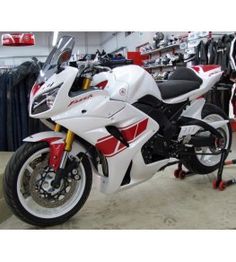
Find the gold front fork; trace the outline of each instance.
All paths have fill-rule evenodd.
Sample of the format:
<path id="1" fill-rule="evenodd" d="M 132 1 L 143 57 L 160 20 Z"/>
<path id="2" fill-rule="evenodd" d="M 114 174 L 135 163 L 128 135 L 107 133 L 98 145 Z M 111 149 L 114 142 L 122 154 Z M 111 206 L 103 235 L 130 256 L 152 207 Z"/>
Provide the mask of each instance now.
<path id="1" fill-rule="evenodd" d="M 56 124 L 54 128 L 55 133 L 56 132 L 60 132 L 61 128 L 61 125 L 57 124 Z"/>
<path id="2" fill-rule="evenodd" d="M 67 133 L 65 143 L 66 143 L 65 150 L 66 151 L 68 152 L 71 151 L 72 146 L 74 139 L 74 133 L 72 131 L 68 130 Z"/>
<path id="3" fill-rule="evenodd" d="M 86 90 L 90 87 L 91 81 L 91 79 L 89 78 L 84 78 L 82 85 L 82 89 L 85 90 Z"/>
<path id="4" fill-rule="evenodd" d="M 65 142 L 66 146 L 65 144 L 65 151 L 69 152 L 70 151 L 71 151 L 72 146 L 74 138 L 74 133 L 72 131 L 68 130 L 66 135 Z M 54 128 L 55 133 L 56 132 L 60 132 L 61 128 L 61 126 L 62 125 L 56 124 Z"/>

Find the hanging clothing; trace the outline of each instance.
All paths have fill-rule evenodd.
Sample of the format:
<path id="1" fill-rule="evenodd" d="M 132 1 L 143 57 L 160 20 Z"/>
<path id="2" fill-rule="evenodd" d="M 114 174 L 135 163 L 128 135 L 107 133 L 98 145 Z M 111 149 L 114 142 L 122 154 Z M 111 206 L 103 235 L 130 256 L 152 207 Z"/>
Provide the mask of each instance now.
<path id="1" fill-rule="evenodd" d="M 31 89 L 39 73 L 40 68 L 39 68 L 38 64 L 32 61 L 29 61 L 22 64 L 16 68 L 9 70 L 5 73 L 0 76 L 0 116 L 2 121 L 2 125 L 0 125 L 0 151 L 14 151 L 22 144 L 22 140 L 26 137 L 34 133 L 48 130 L 48 128 L 43 125 L 40 120 L 36 119 L 29 118 L 28 106 L 29 102 L 29 98 Z"/>
<path id="2" fill-rule="evenodd" d="M 7 83 L 7 73 L 4 73 L 0 75 L 0 117 L 1 121 L 0 128 L 0 151 L 4 151 L 7 150 L 7 143 L 6 139 L 7 135 L 7 118 L 6 120 L 7 112 L 7 102 L 6 104 L 7 98 L 7 94 L 6 90 L 7 86 L 6 81 Z"/>
<path id="3" fill-rule="evenodd" d="M 207 102 L 212 103 L 218 105 L 228 116 L 229 112 L 229 105 L 231 98 L 231 91 L 233 83 L 230 80 L 231 71 L 230 60 L 229 54 L 230 54 L 231 41 L 233 40 L 233 36 L 225 34 L 217 40 L 211 38 L 205 43 L 201 40 L 196 49 L 196 56 L 194 61 L 194 65 L 207 64 L 217 64 L 221 66 L 221 68 L 224 72 L 218 84 L 216 85 L 222 86 L 218 89 L 210 90 L 206 96 Z M 232 101 L 235 105 L 235 111 L 236 109 L 236 94 Z"/>
<path id="4" fill-rule="evenodd" d="M 215 60 L 215 63 L 220 65 L 223 71 L 228 75 L 230 72 L 231 71 L 229 54 L 230 52 L 231 41 L 233 40 L 233 36 L 231 35 L 225 35 L 220 39 L 218 40 L 217 47 L 217 56 Z"/>
<path id="5" fill-rule="evenodd" d="M 196 54 L 194 62 L 195 65 L 203 65 L 207 64 L 207 57 L 206 46 L 204 42 L 202 41 L 201 40 L 199 44 L 196 48 Z"/>
<path id="6" fill-rule="evenodd" d="M 207 54 L 208 64 L 215 64 L 215 62 L 217 55 L 217 43 L 214 39 L 210 39 L 207 43 L 206 50 L 207 50 Z"/>

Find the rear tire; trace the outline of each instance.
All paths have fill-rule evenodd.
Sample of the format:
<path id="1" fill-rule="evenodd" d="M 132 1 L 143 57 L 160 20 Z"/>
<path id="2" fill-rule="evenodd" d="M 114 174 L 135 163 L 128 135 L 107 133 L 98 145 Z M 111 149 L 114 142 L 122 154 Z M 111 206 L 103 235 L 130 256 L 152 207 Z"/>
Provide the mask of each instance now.
<path id="1" fill-rule="evenodd" d="M 207 162 L 204 163 L 204 161 L 200 161 L 199 156 L 195 155 L 188 155 L 190 156 L 185 156 L 181 161 L 188 170 L 194 173 L 199 174 L 207 174 L 213 172 L 218 169 L 220 160 L 214 164 L 208 165 L 207 166 Z M 205 104 L 205 105 L 202 111 L 202 119 L 206 119 L 211 117 L 212 116 L 218 116 L 219 121 L 220 120 L 229 120 L 226 114 L 218 107 L 212 104 Z M 226 137 L 227 136 L 225 145 L 227 145 L 223 148 L 229 149 L 231 148 L 232 138 L 232 132 L 230 123 L 228 123 L 225 127 L 224 125 Z M 196 149 L 192 148 L 189 151 L 190 154 L 194 154 Z M 217 160 L 221 158 L 219 154 Z M 228 155 L 228 152 L 225 158 L 226 159 Z"/>
<path id="2" fill-rule="evenodd" d="M 71 207 L 69 206 L 63 209 L 67 212 L 60 214 L 59 210 L 58 217 L 52 208 L 48 208 L 42 207 L 42 210 L 50 211 L 48 217 L 45 215 L 41 215 L 43 216 L 33 214 L 34 209 L 32 207 L 32 212 L 30 212 L 30 208 L 24 208 L 24 202 L 22 202 L 23 197 L 19 195 L 19 175 L 22 171 L 22 169 L 27 161 L 35 154 L 37 155 L 37 152 L 44 152 L 41 150 L 47 150 L 48 144 L 44 142 L 40 142 L 38 143 L 27 143 L 22 145 L 14 154 L 7 165 L 3 179 L 3 190 L 6 202 L 9 206 L 14 214 L 19 218 L 25 222 L 34 225 L 42 227 L 47 226 L 51 226 L 63 223 L 69 219 L 79 211 L 82 207 L 86 201 L 89 195 L 91 189 L 92 181 L 92 172 L 91 168 L 90 163 L 86 155 L 83 155 L 80 165 L 82 165 L 85 179 L 79 199 L 74 199 L 71 205 L 72 209 L 68 210 Z M 37 208 L 41 208 L 36 202 Z M 74 197 L 77 196 L 76 189 Z M 79 183 L 82 181 L 78 181 L 75 183 Z M 60 210 L 60 206 L 56 209 Z M 81 187 L 75 187 L 79 189 Z M 70 199 L 69 197 L 68 201 L 69 203 Z M 66 201 L 63 205 L 66 205 Z"/>

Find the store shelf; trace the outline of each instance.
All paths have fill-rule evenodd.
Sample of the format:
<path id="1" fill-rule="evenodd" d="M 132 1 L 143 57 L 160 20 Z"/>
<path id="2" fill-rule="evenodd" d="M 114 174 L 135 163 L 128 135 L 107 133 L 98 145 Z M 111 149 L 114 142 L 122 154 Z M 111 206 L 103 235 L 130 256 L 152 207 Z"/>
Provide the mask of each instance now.
<path id="1" fill-rule="evenodd" d="M 141 55 L 146 55 L 160 52 L 176 48 L 180 47 L 179 46 L 179 44 L 174 44 L 176 45 L 172 45 L 161 48 L 156 49 L 148 51 L 148 52 L 141 53 Z"/>
<path id="2" fill-rule="evenodd" d="M 149 69 L 162 68 L 170 67 L 174 67 L 174 65 L 155 65 L 157 66 L 153 66 L 147 67 L 149 66 L 145 67 L 146 66 L 142 67 L 145 69 Z"/>

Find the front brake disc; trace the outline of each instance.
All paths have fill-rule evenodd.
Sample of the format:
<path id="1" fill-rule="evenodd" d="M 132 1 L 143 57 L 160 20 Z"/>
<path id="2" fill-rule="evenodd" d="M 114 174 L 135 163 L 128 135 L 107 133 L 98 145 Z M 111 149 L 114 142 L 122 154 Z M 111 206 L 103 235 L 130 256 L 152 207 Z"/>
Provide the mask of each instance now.
<path id="1" fill-rule="evenodd" d="M 30 193 L 34 201 L 41 206 L 49 208 L 53 208 L 58 207 L 62 205 L 68 201 L 76 190 L 76 186 L 77 182 L 73 179 L 69 179 L 68 177 L 64 177 L 61 181 L 61 184 L 59 189 L 53 189 L 52 185 L 50 188 L 51 189 L 50 193 L 49 190 L 45 190 L 42 188 L 42 184 L 46 181 L 47 181 L 47 174 L 48 172 L 44 170 L 48 167 L 48 158 L 44 161 L 36 166 L 30 178 L 29 185 L 29 187 Z M 55 173 L 53 171 L 54 175 L 55 177 Z"/>

